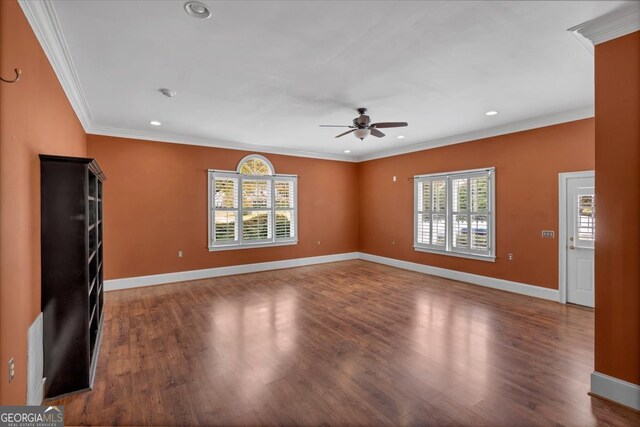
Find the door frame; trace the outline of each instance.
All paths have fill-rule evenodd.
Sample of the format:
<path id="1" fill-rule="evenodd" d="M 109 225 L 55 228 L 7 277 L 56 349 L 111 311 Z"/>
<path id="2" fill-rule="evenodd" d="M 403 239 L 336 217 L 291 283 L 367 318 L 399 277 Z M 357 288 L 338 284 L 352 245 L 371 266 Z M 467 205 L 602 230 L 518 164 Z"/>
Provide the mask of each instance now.
<path id="1" fill-rule="evenodd" d="M 567 185 L 569 179 L 578 178 L 589 178 L 593 177 L 595 182 L 595 170 L 559 173 L 559 230 L 558 234 L 559 262 L 559 280 L 558 284 L 559 290 L 559 302 L 563 304 L 567 304 L 567 259 L 568 255 L 567 240 Z"/>

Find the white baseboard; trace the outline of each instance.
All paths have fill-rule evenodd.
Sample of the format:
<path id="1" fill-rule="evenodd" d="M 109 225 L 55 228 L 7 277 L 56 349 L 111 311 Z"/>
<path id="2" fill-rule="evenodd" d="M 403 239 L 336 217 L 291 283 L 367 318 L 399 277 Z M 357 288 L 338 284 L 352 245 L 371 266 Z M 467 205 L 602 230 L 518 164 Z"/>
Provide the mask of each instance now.
<path id="1" fill-rule="evenodd" d="M 179 272 L 127 278 L 110 280 L 105 281 L 105 291 L 111 291 L 170 283 L 204 279 L 232 275 L 288 268 L 341 261 L 358 259 L 358 252 L 346 253 L 284 260 L 214 268 Z"/>
<path id="2" fill-rule="evenodd" d="M 110 291 L 194 280 L 280 269 L 356 259 L 360 259 L 404 269 L 474 284 L 482 286 L 554 301 L 559 301 L 559 291 L 531 285 L 451 270 L 390 258 L 359 252 L 346 253 L 285 260 L 188 271 L 110 280 L 105 280 L 105 291 Z"/>
<path id="3" fill-rule="evenodd" d="M 484 276 L 452 270 L 415 263 L 361 252 L 359 256 L 360 259 L 403 269 L 446 278 L 478 285 L 490 288 L 511 292 L 554 301 L 559 301 L 559 291 L 532 285 Z"/>
<path id="4" fill-rule="evenodd" d="M 591 393 L 595 395 L 620 404 L 636 410 L 640 410 L 640 386 L 620 379 L 597 372 L 591 373 Z"/>

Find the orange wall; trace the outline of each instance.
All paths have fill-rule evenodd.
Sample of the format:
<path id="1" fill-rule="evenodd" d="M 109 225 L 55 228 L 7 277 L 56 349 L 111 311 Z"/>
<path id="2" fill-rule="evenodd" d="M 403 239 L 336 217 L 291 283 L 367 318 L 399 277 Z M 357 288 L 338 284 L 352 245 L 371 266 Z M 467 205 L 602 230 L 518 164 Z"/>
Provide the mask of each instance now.
<path id="1" fill-rule="evenodd" d="M 108 177 L 105 187 L 105 231 L 106 279 L 110 279 L 357 251 L 557 289 L 557 239 L 541 239 L 541 229 L 558 230 L 558 173 L 597 168 L 599 238 L 596 250 L 596 370 L 640 384 L 639 247 L 627 244 L 629 235 L 640 237 L 637 215 L 640 197 L 638 107 L 640 37 L 638 33 L 596 47 L 597 121 L 589 119 L 357 164 L 266 154 L 278 172 L 299 175 L 299 245 L 215 252 L 207 250 L 207 168 L 232 170 L 248 152 L 90 135 L 86 136 L 41 48 L 15 0 L 1 0 L 0 5 L 0 74 L 10 76 L 14 67 L 23 69 L 23 77 L 18 84 L 0 84 L 0 404 L 21 404 L 25 402 L 27 329 L 40 310 L 40 183 L 38 153 L 96 157 Z M 485 167 L 496 166 L 497 214 L 497 261 L 493 263 L 415 252 L 413 248 L 413 183 L 406 178 L 419 174 Z M 16 379 L 9 385 L 5 366 L 12 355 L 16 361 Z M 507 261 L 506 253 L 514 253 L 514 261 Z M 178 249 L 184 252 L 184 258 L 177 258 Z M 594 125 L 596 137 L 594 158 Z"/>
<path id="2" fill-rule="evenodd" d="M 96 159 L 107 176 L 105 187 L 105 279 L 112 279 L 259 262 L 357 251 L 357 164 L 270 154 L 264 154 L 272 163 L 277 173 L 295 174 L 299 176 L 298 188 L 299 218 L 299 244 L 290 246 L 209 252 L 207 245 L 207 169 L 235 170 L 239 161 L 250 152 L 100 136 L 88 135 L 88 155 Z M 184 258 L 176 257 L 179 250 L 183 250 Z"/>
<path id="3" fill-rule="evenodd" d="M 0 72 L 2 76 L 13 76 L 13 68 L 21 68 L 23 72 L 20 82 L 13 84 L 0 83 L 0 357 L 0 404 L 24 404 L 26 398 L 27 330 L 40 311 L 40 194 L 39 153 L 84 156 L 86 152 L 86 139 L 85 134 L 33 32 L 16 1 L 4 1 L 0 2 Z M 12 383 L 8 382 L 7 372 L 8 360 L 13 356 L 16 362 L 16 377 Z"/>
<path id="4" fill-rule="evenodd" d="M 595 50 L 596 116 L 595 134 L 597 222 L 596 265 L 595 367 L 596 371 L 640 385 L 640 247 L 637 242 L 640 237 L 640 223 L 638 219 L 640 208 L 640 31 L 632 34 L 597 45 Z"/>
<path id="5" fill-rule="evenodd" d="M 455 270 L 550 288 L 558 289 L 558 239 L 541 239 L 541 229 L 558 231 L 558 173 L 563 172 L 590 170 L 594 169 L 594 119 L 587 119 L 527 131 L 365 162 L 359 164 L 359 247 L 362 252 Z M 409 180 L 413 175 L 480 168 L 496 167 L 496 242 L 497 258 L 495 263 L 420 252 L 413 250 L 413 181 Z M 507 253 L 515 254 L 512 262 L 507 260 Z M 395 174 L 397 182 L 391 181 Z"/>

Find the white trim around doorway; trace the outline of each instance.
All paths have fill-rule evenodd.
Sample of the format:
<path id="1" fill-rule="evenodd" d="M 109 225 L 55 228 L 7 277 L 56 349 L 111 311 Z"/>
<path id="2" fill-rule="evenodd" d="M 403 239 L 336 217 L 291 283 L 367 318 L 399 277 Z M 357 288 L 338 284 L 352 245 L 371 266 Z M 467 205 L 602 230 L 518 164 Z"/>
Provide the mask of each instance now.
<path id="1" fill-rule="evenodd" d="M 595 177 L 595 171 L 592 170 L 588 171 L 559 173 L 559 224 L 558 236 L 559 260 L 559 280 L 558 284 L 559 294 L 559 302 L 563 304 L 567 304 L 567 214 L 567 184 L 569 179 L 576 178 L 588 178 Z"/>

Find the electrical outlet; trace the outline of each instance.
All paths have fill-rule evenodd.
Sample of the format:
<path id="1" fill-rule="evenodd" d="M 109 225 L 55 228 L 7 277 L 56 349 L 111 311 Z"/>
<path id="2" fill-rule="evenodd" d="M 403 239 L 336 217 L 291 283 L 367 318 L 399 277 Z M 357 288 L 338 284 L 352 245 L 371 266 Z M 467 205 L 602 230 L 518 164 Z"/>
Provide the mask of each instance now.
<path id="1" fill-rule="evenodd" d="M 181 250 L 179 251 L 178 252 L 178 257 L 181 258 L 183 257 L 183 251 Z"/>
<path id="2" fill-rule="evenodd" d="M 317 245 L 320 245 L 320 240 L 318 240 L 317 243 Z"/>
<path id="3" fill-rule="evenodd" d="M 392 245 L 395 245 L 395 241 L 396 240 L 392 241 Z"/>
<path id="4" fill-rule="evenodd" d="M 11 383 L 14 378 L 15 374 L 15 364 L 13 356 L 9 361 L 9 371 L 8 369 L 9 382 Z"/>
<path id="5" fill-rule="evenodd" d="M 396 182 L 397 181 L 397 177 L 395 176 L 393 176 L 393 182 Z"/>
<path id="6" fill-rule="evenodd" d="M 542 230 L 542 238 L 554 238 L 554 231 L 550 230 Z"/>
<path id="7" fill-rule="evenodd" d="M 508 260 L 511 261 L 513 260 L 513 255 L 512 253 L 508 253 Z"/>

